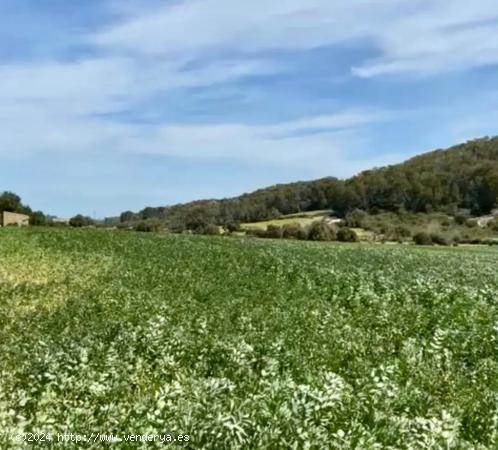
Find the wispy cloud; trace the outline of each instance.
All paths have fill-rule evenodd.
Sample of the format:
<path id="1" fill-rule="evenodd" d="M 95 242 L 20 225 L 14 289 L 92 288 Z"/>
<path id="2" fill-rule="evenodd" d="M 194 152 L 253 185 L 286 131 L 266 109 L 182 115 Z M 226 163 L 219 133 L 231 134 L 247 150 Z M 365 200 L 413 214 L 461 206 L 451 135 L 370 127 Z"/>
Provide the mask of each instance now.
<path id="1" fill-rule="evenodd" d="M 299 50 L 335 45 L 350 41 L 368 41 L 380 55 L 376 58 L 362 63 L 352 69 L 352 73 L 363 78 L 394 73 L 412 73 L 417 74 L 436 73 L 498 63 L 498 11 L 495 0 L 479 0 L 472 2 L 461 0 L 380 0 L 375 2 L 354 0 L 346 4 L 323 0 L 266 2 L 262 0 L 241 3 L 228 0 L 190 0 L 156 8 L 90 37 L 91 42 L 112 51 L 156 56 L 177 54 L 195 56 L 206 52 L 233 51 L 248 53 L 290 49 Z"/>
<path id="2" fill-rule="evenodd" d="M 252 125 L 232 123 L 202 124 L 193 125 L 177 124 L 165 125 L 152 129 L 145 144 L 135 143 L 135 148 L 140 148 L 145 152 L 150 152 L 173 156 L 192 158 L 223 158 L 243 160 L 247 162 L 270 163 L 277 163 L 283 166 L 292 166 L 320 171 L 323 166 L 333 164 L 340 160 L 348 160 L 347 152 L 358 151 L 365 138 L 362 127 L 385 119 L 387 115 L 381 112 L 365 111 L 345 111 L 329 116 L 309 117 L 298 120 L 264 125 Z"/>
<path id="3" fill-rule="evenodd" d="M 389 114 L 381 111 L 344 111 L 328 116 L 305 117 L 298 120 L 261 125 L 227 122 L 191 124 L 174 123 L 152 124 L 137 123 L 133 124 L 99 120 L 94 117 L 58 114 L 49 110 L 40 115 L 41 109 L 17 104 L 0 106 L 0 119 L 3 124 L 3 131 L 0 137 L 0 153 L 8 157 L 14 147 L 16 155 L 28 155 L 33 152 L 51 151 L 61 154 L 99 149 L 116 154 L 135 153 L 183 158 L 188 158 L 237 160 L 248 163 L 268 164 L 278 164 L 282 167 L 300 167 L 304 170 L 322 172 L 326 166 L 334 166 L 335 175 L 349 175 L 348 170 L 338 170 L 342 163 L 348 164 L 348 154 L 354 155 L 361 151 L 367 137 L 366 127 L 389 118 Z M 26 132 L 26 123 L 29 123 L 29 132 Z"/>
<path id="4" fill-rule="evenodd" d="M 469 2 L 458 0 L 432 1 L 419 2 L 419 7 L 411 14 L 401 16 L 372 35 L 380 52 L 380 56 L 353 69 L 353 74 L 362 77 L 371 77 L 388 74 L 402 73 L 420 75 L 428 75 L 498 64 L 498 11 L 495 0 L 483 0 Z"/>

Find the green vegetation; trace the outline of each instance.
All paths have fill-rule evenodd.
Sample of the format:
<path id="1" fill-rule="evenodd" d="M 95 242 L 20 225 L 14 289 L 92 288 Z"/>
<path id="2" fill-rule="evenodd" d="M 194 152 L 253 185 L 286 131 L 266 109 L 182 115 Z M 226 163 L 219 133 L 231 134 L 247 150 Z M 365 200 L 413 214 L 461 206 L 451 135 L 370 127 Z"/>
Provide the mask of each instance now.
<path id="1" fill-rule="evenodd" d="M 489 243 L 498 238 L 498 230 L 496 226 L 497 219 L 492 219 L 480 226 L 477 219 L 462 219 L 462 216 L 453 216 L 443 213 L 413 213 L 402 210 L 395 213 L 391 212 L 378 212 L 374 214 L 369 214 L 364 211 L 357 209 L 346 215 L 345 224 L 371 233 L 370 238 L 377 241 L 385 241 L 408 242 L 413 241 L 418 244 L 427 245 L 436 244 L 440 245 Z"/>
<path id="2" fill-rule="evenodd" d="M 30 225 L 46 225 L 47 220 L 43 212 L 39 211 L 32 211 L 30 207 L 23 204 L 20 197 L 14 193 L 8 191 L 4 191 L 4 192 L 0 194 L 0 213 L 4 211 L 23 214 L 30 216 Z"/>
<path id="3" fill-rule="evenodd" d="M 201 230 L 209 223 L 227 227 L 233 224 L 267 221 L 295 214 L 306 221 L 305 212 L 320 210 L 332 210 L 341 217 L 356 209 L 360 209 L 370 214 L 374 214 L 379 211 L 396 212 L 401 210 L 413 213 L 427 213 L 438 212 L 466 217 L 487 215 L 498 206 L 498 138 L 485 138 L 468 142 L 445 151 L 440 150 L 415 157 L 401 164 L 366 171 L 346 180 L 331 178 L 274 186 L 230 199 L 216 200 L 205 200 L 167 207 L 155 208 L 148 207 L 137 213 L 127 211 L 121 215 L 121 221 L 125 223 L 156 218 L 172 231 Z"/>
<path id="4" fill-rule="evenodd" d="M 92 218 L 78 214 L 70 219 L 69 221 L 69 225 L 77 228 L 86 227 L 94 225 L 94 221 Z"/>
<path id="5" fill-rule="evenodd" d="M 293 217 L 283 216 L 283 217 L 270 220 L 248 223 L 241 224 L 241 229 L 245 230 L 264 229 L 271 225 L 281 226 L 290 225 L 296 225 L 304 227 L 308 226 L 317 221 L 321 220 L 327 216 L 321 215 L 316 216 L 299 217 L 291 216 Z"/>
<path id="6" fill-rule="evenodd" d="M 192 435 L 188 448 L 203 449 L 495 449 L 498 438 L 498 270 L 498 254 L 495 248 L 481 247 L 463 248 L 332 244 L 132 233 L 118 231 L 32 228 L 0 230 L 0 314 L 4 321 L 0 330 L 0 426 L 3 432 L 53 432 L 175 433 Z M 13 450 L 26 448 L 0 436 L 0 448 Z M 156 448 L 153 444 L 120 444 L 119 449 Z"/>

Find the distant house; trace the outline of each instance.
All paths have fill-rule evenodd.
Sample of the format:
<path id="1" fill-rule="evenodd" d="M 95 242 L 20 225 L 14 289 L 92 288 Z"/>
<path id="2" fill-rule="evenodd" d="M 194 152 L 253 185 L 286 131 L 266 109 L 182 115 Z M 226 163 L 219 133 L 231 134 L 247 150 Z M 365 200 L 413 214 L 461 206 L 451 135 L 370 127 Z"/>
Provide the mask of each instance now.
<path id="1" fill-rule="evenodd" d="M 15 213 L 4 211 L 1 214 L 0 219 L 1 223 L 0 224 L 2 227 L 9 226 L 25 226 L 29 225 L 29 215 Z"/>

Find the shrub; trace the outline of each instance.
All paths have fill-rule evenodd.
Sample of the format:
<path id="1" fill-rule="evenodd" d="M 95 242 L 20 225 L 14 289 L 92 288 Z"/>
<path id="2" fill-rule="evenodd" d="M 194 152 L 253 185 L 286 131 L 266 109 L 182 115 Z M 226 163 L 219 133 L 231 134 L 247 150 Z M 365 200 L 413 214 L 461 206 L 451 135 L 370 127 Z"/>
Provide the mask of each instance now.
<path id="1" fill-rule="evenodd" d="M 471 237 L 466 237 L 460 241 L 463 244 L 468 244 L 477 245 L 481 244 L 486 241 L 484 239 L 484 242 L 481 238 Z"/>
<path id="2" fill-rule="evenodd" d="M 266 238 L 266 230 L 259 228 L 251 228 L 246 230 L 246 234 L 249 236 L 261 238 Z"/>
<path id="3" fill-rule="evenodd" d="M 225 225 L 226 230 L 230 233 L 232 233 L 237 232 L 241 230 L 240 223 L 234 222 L 230 222 Z"/>
<path id="4" fill-rule="evenodd" d="M 47 221 L 47 219 L 44 213 L 40 211 L 35 211 L 30 215 L 29 224 L 33 226 L 41 226 L 46 225 Z"/>
<path id="5" fill-rule="evenodd" d="M 288 239 L 302 239 L 302 235 L 303 229 L 300 224 L 296 223 L 290 223 L 292 224 L 287 224 L 283 226 L 283 238 Z"/>
<path id="6" fill-rule="evenodd" d="M 377 206 L 374 206 L 369 209 L 369 213 L 372 215 L 378 215 L 382 213 L 383 211 L 382 209 Z"/>
<path id="7" fill-rule="evenodd" d="M 468 219 L 465 221 L 465 225 L 470 228 L 474 228 L 478 225 L 476 220 L 474 219 Z"/>
<path id="8" fill-rule="evenodd" d="M 73 227 L 82 227 L 94 225 L 94 221 L 90 217 L 79 214 L 71 218 L 69 222 L 69 225 Z"/>
<path id="9" fill-rule="evenodd" d="M 394 227 L 393 235 L 396 240 L 402 240 L 403 238 L 407 238 L 411 237 L 411 230 L 407 227 L 401 225 Z"/>
<path id="10" fill-rule="evenodd" d="M 338 231 L 337 235 L 337 239 L 342 242 L 358 242 L 358 238 L 357 233 L 353 230 L 347 227 L 343 227 Z"/>
<path id="11" fill-rule="evenodd" d="M 266 230 L 266 237 L 268 238 L 277 239 L 281 239 L 283 236 L 283 231 L 282 227 L 273 224 L 268 226 Z"/>
<path id="12" fill-rule="evenodd" d="M 318 221 L 313 223 L 310 227 L 308 233 L 308 239 L 314 241 L 328 241 L 335 240 L 335 230 L 326 223 L 322 221 Z"/>
<path id="13" fill-rule="evenodd" d="M 450 244 L 450 240 L 445 236 L 443 234 L 437 233 L 431 233 L 430 236 L 431 239 L 433 244 L 442 245 L 446 246 Z"/>
<path id="14" fill-rule="evenodd" d="M 466 223 L 466 222 L 469 218 L 469 216 L 465 214 L 459 214 L 455 215 L 455 222 L 460 225 L 462 225 Z"/>
<path id="15" fill-rule="evenodd" d="M 498 218 L 496 218 L 489 222 L 487 226 L 493 231 L 498 231 Z"/>
<path id="16" fill-rule="evenodd" d="M 307 228 L 303 227 L 300 227 L 300 228 L 297 239 L 298 238 L 300 240 L 307 240 L 308 238 L 308 232 Z"/>
<path id="17" fill-rule="evenodd" d="M 365 220 L 368 218 L 368 214 L 364 211 L 360 209 L 355 209 L 355 210 L 351 212 L 346 215 L 345 222 L 348 227 L 358 227 L 363 228 Z"/>
<path id="18" fill-rule="evenodd" d="M 219 226 L 213 224 L 209 224 L 202 228 L 202 234 L 206 235 L 215 236 L 220 235 L 220 230 Z"/>
<path id="19" fill-rule="evenodd" d="M 417 232 L 413 237 L 415 244 L 420 245 L 432 245 L 433 243 L 431 235 L 425 232 Z"/>
<path id="20" fill-rule="evenodd" d="M 160 229 L 160 225 L 159 221 L 155 220 L 144 220 L 139 222 L 134 225 L 133 230 L 140 232 L 155 232 L 159 230 Z"/>

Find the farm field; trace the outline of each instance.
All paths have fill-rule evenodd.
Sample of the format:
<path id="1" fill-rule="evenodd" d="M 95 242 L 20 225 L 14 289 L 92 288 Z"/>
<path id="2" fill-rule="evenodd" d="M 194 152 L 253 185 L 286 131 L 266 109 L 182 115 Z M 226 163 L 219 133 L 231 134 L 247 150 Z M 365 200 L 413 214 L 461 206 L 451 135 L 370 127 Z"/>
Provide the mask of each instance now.
<path id="1" fill-rule="evenodd" d="M 241 224 L 241 230 L 252 230 L 256 229 L 265 230 L 270 225 L 282 226 L 286 225 L 295 224 L 305 227 L 310 225 L 316 221 L 320 221 L 330 216 L 331 211 L 327 210 L 315 210 L 317 211 L 302 212 L 300 213 L 284 215 L 274 219 L 261 221 L 258 222 L 246 223 Z"/>
<path id="2" fill-rule="evenodd" d="M 149 234 L 101 230 L 1 229 L 0 234 L 0 406 L 0 449 L 49 448 L 46 443 L 16 443 L 8 437 L 13 433 L 189 434 L 190 442 L 165 446 L 159 443 L 59 444 L 52 448 L 88 448 L 297 449 L 497 449 L 498 433 L 498 253 L 496 248 L 440 248 L 304 242 Z"/>

